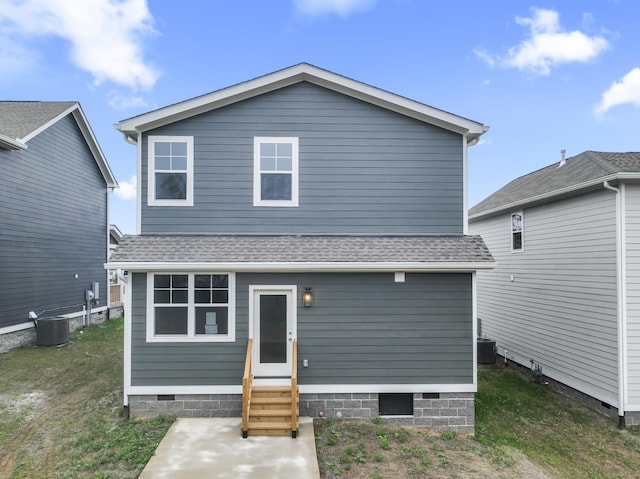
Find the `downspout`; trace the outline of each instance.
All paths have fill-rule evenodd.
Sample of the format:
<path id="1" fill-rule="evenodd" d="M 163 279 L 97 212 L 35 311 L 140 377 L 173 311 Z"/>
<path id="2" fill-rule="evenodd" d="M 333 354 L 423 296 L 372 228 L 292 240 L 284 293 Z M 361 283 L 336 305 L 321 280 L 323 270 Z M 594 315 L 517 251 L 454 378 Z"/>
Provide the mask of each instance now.
<path id="1" fill-rule="evenodd" d="M 627 385 L 626 379 L 626 279 L 625 250 L 626 246 L 624 226 L 624 184 L 617 188 L 613 187 L 605 180 L 602 185 L 606 189 L 616 193 L 616 260 L 617 304 L 618 342 L 618 390 L 619 400 L 618 411 L 619 419 L 618 426 L 621 430 L 625 428 L 625 402 Z"/>

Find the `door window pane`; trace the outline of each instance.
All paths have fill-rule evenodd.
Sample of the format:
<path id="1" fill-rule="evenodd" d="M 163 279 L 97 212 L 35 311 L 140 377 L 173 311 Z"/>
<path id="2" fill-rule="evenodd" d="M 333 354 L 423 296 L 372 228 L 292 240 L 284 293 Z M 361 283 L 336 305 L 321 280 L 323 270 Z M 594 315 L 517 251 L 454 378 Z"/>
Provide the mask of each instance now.
<path id="1" fill-rule="evenodd" d="M 287 359 L 287 299 L 286 295 L 260 295 L 260 363 L 286 363 Z"/>

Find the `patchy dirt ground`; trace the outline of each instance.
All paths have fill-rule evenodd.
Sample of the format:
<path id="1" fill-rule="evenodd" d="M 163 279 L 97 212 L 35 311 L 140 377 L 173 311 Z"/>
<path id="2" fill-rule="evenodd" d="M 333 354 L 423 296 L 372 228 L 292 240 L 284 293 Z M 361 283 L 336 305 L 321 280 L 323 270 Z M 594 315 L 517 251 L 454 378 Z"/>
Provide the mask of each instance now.
<path id="1" fill-rule="evenodd" d="M 315 424 L 317 449 L 322 478 L 328 479 L 342 479 L 449 478 L 464 479 L 481 478 L 504 479 L 512 478 L 527 479 L 546 479 L 550 477 L 542 470 L 533 464 L 518 450 L 507 447 L 496 448 L 483 445 L 471 438 L 447 433 L 437 433 L 413 428 L 399 427 L 369 422 L 353 422 L 326 420 L 317 420 Z"/>

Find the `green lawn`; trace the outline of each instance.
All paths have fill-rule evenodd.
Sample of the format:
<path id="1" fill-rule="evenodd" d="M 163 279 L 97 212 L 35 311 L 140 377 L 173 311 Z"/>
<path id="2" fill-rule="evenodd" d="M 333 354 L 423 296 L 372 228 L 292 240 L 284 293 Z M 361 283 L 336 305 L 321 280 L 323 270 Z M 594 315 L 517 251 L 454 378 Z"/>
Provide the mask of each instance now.
<path id="1" fill-rule="evenodd" d="M 149 420 L 126 420 L 122 418 L 123 319 L 117 319 L 72 333 L 70 344 L 58 347 L 25 347 L 0 355 L 0 478 L 59 478 L 124 479 L 137 477 L 173 420 L 165 417 Z"/>
<path id="2" fill-rule="evenodd" d="M 316 442 L 323 479 L 388 478 L 408 477 L 427 478 L 493 478 L 504 479 L 577 478 L 630 479 L 640 477 L 640 428 L 619 430 L 614 419 L 604 417 L 559 395 L 511 369 L 489 368 L 479 370 L 479 390 L 476 396 L 476 438 L 462 437 L 449 433 L 435 434 L 429 431 L 391 427 L 377 420 L 362 423 L 328 420 L 316 421 Z M 148 420 L 124 420 L 122 416 L 123 320 L 118 319 L 72 333 L 70 344 L 58 347 L 25 347 L 0 355 L 0 478 L 54 478 L 125 479 L 137 477 L 174 419 L 165 417 Z"/>

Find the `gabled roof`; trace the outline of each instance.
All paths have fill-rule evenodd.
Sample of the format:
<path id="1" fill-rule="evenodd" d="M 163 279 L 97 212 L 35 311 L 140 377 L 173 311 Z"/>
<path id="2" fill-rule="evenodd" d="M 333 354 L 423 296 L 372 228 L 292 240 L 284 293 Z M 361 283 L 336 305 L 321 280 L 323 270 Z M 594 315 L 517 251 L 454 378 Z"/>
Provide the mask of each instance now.
<path id="1" fill-rule="evenodd" d="M 285 69 L 156 110 L 124 120 L 114 126 L 131 141 L 135 141 L 138 133 L 146 131 L 272 91 L 304 81 L 318 85 L 329 89 L 373 104 L 467 136 L 469 144 L 473 144 L 488 128 L 482 124 L 342 76 L 306 63 L 301 63 Z"/>
<path id="2" fill-rule="evenodd" d="M 91 128 L 78 102 L 15 101 L 0 101 L 0 148 L 15 150 L 27 149 L 29 141 L 67 115 L 72 114 L 82 133 L 108 186 L 117 187 L 117 182 L 106 160 Z"/>
<path id="3" fill-rule="evenodd" d="M 302 236 L 279 235 L 269 236 L 235 235 L 153 235 L 131 236 L 125 235 L 109 261 L 108 268 L 149 271 L 187 269 L 213 269 L 239 271 L 462 271 L 494 268 L 494 259 L 480 236 L 319 236 L 314 235 Z"/>
<path id="4" fill-rule="evenodd" d="M 540 202 L 571 194 L 601 185 L 605 181 L 617 181 L 627 179 L 640 179 L 640 152 L 629 152 L 623 153 L 586 151 L 578 155 L 567 159 L 563 163 L 558 162 L 512 181 L 470 209 L 469 214 L 470 221 L 495 214 L 507 210 L 518 208 L 528 204 Z"/>

